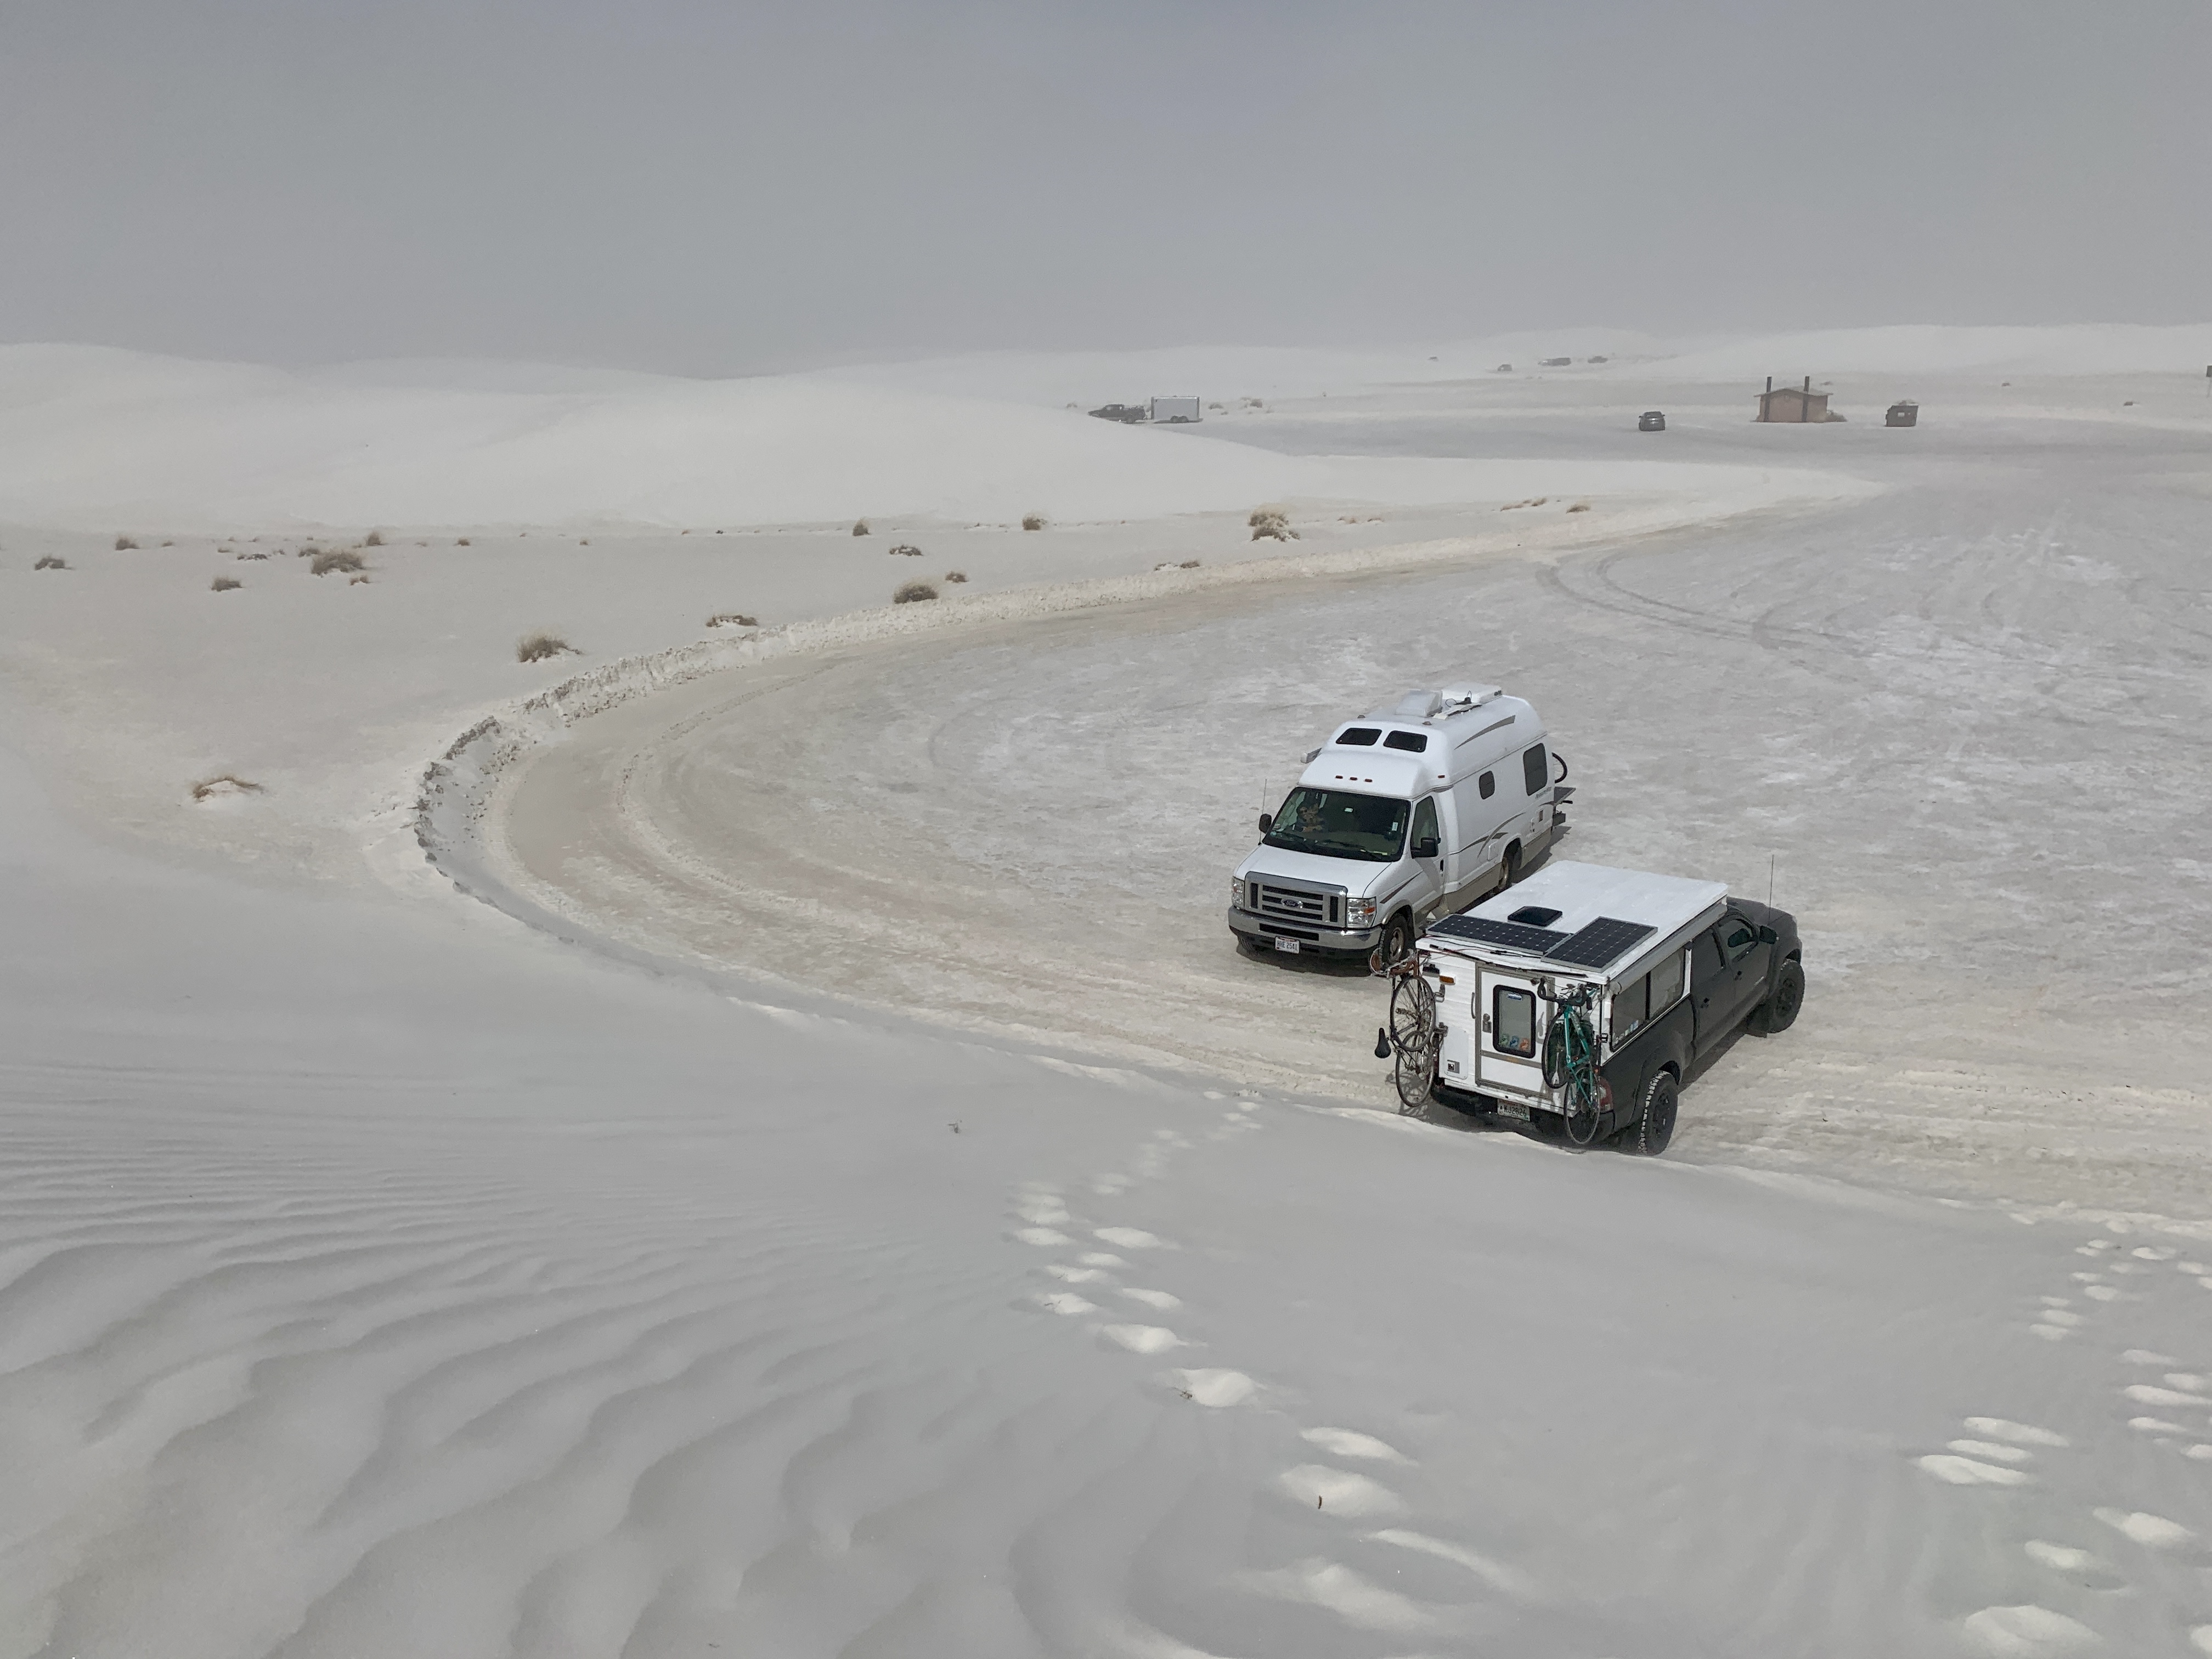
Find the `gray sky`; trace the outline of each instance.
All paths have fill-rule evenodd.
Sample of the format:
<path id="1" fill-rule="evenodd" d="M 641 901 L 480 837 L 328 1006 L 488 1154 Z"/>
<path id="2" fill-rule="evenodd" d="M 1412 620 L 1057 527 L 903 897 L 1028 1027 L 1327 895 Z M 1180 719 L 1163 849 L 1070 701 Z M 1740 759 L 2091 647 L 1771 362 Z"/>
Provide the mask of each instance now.
<path id="1" fill-rule="evenodd" d="M 1894 322 L 2197 321 L 2212 315 L 2212 4 L 2204 0 L 1515 0 L 1515 4 L 1121 0 L 1119 3 L 707 3 L 705 0 L 0 0 L 0 340 L 71 340 L 279 362 L 419 355 L 526 357 L 707 374 L 969 348 L 1406 342 L 1590 322 L 1671 332 Z"/>

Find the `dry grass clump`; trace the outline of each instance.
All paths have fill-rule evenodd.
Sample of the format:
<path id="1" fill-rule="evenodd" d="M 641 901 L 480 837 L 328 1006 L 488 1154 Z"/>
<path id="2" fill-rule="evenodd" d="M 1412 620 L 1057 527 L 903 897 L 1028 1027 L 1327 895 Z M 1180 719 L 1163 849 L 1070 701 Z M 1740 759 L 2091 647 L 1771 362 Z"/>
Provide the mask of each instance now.
<path id="1" fill-rule="evenodd" d="M 1023 530 L 1029 532 L 1042 531 L 1045 526 L 1046 521 L 1042 514 L 1031 514 L 1024 515 L 1021 521 Z"/>
<path id="2" fill-rule="evenodd" d="M 333 573 L 358 573 L 367 570 L 366 562 L 358 553 L 349 548 L 312 552 L 309 569 L 312 574 L 320 576 Z"/>
<path id="3" fill-rule="evenodd" d="M 1566 510 L 1569 514 L 1578 513 L 1583 513 L 1591 510 L 1590 503 L 1584 501 L 1578 501 L 1568 507 Z"/>
<path id="4" fill-rule="evenodd" d="M 1254 510 L 1248 520 L 1253 540 L 1267 539 L 1285 540 L 1299 538 L 1297 532 L 1291 527 L 1287 509 L 1279 507 L 1263 507 Z"/>
<path id="5" fill-rule="evenodd" d="M 372 529 L 364 538 L 363 545 L 368 547 L 380 547 L 385 544 L 384 539 L 380 531 Z"/>
<path id="6" fill-rule="evenodd" d="M 922 550 L 917 546 L 900 543 L 887 549 L 887 554 L 890 556 L 914 556 L 918 557 L 922 556 Z"/>
<path id="7" fill-rule="evenodd" d="M 266 561 L 270 556 L 266 552 L 257 551 L 253 552 L 236 552 L 232 555 L 236 561 Z"/>
<path id="8" fill-rule="evenodd" d="M 138 549 L 139 544 L 135 539 L 125 535 L 117 535 L 113 545 L 115 550 L 135 550 Z"/>
<path id="9" fill-rule="evenodd" d="M 46 556 L 39 558 L 33 567 L 34 570 L 66 569 L 70 568 L 63 558 L 56 556 Z"/>
<path id="10" fill-rule="evenodd" d="M 853 526 L 850 533 L 856 538 L 869 535 L 872 532 L 869 521 L 863 518 L 856 520 Z"/>
<path id="11" fill-rule="evenodd" d="M 893 600 L 894 605 L 901 605 L 934 600 L 939 598 L 936 587 L 927 582 L 916 580 L 904 583 L 895 591 Z"/>
<path id="12" fill-rule="evenodd" d="M 192 799 L 198 802 L 240 794 L 264 793 L 263 787 L 257 783 L 240 778 L 234 775 L 224 774 L 202 781 L 192 785 L 191 793 Z"/>
<path id="13" fill-rule="evenodd" d="M 1499 510 L 1506 511 L 1541 507 L 1547 503 L 1549 498 L 1539 497 L 1504 504 Z"/>
<path id="14" fill-rule="evenodd" d="M 555 658 L 562 654 L 581 654 L 563 638 L 544 631 L 536 631 L 524 635 L 517 641 L 516 659 L 519 663 L 528 664 Z"/>
<path id="15" fill-rule="evenodd" d="M 964 584 L 969 580 L 963 571 L 951 570 L 945 574 L 943 580 L 948 584 Z"/>
<path id="16" fill-rule="evenodd" d="M 719 614 L 708 618 L 705 624 L 709 629 L 728 626 L 742 628 L 754 628 L 758 626 L 757 617 L 742 613 L 731 612 Z"/>
<path id="17" fill-rule="evenodd" d="M 1155 573 L 1176 569 L 1192 569 L 1200 568 L 1200 561 L 1195 558 L 1179 562 L 1172 561 L 1164 561 L 1155 565 L 1154 569 Z"/>
<path id="18" fill-rule="evenodd" d="M 465 537 L 457 539 L 456 546 L 467 547 L 472 545 L 470 538 Z"/>
<path id="19" fill-rule="evenodd" d="M 371 578 L 367 574 L 357 574 L 351 577 L 348 585 L 368 585 Z"/>
<path id="20" fill-rule="evenodd" d="M 243 586 L 242 581 L 234 578 L 225 576 L 217 576 L 211 581 L 211 591 L 218 592 L 240 589 Z"/>

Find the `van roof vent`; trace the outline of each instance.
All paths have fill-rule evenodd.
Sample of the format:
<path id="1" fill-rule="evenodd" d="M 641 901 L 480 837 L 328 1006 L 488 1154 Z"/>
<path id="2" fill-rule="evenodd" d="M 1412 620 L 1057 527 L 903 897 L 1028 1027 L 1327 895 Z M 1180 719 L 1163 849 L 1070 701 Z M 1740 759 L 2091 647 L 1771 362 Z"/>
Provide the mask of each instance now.
<path id="1" fill-rule="evenodd" d="M 1502 688 L 1497 686 L 1462 683 L 1445 685 L 1439 695 L 1446 714 L 1454 714 L 1480 707 L 1502 695 Z"/>
<path id="2" fill-rule="evenodd" d="M 1419 720 L 1435 715 L 1442 709 L 1444 701 L 1442 693 L 1433 690 L 1409 692 L 1398 702 L 1393 712 L 1398 718 Z"/>

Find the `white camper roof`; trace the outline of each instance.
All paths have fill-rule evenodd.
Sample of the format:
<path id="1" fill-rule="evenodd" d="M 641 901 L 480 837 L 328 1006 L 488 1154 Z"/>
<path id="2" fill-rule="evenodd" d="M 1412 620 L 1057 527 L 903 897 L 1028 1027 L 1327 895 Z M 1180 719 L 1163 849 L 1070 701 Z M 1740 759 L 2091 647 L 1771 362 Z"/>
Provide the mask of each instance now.
<path id="1" fill-rule="evenodd" d="M 1441 918 L 1428 932 L 1437 944 L 1466 950 L 1492 946 L 1540 958 L 1563 969 L 1582 969 L 1601 973 L 1624 959 L 1636 957 L 1684 928 L 1718 915 L 1728 893 L 1724 884 L 1560 860 L 1460 915 Z"/>

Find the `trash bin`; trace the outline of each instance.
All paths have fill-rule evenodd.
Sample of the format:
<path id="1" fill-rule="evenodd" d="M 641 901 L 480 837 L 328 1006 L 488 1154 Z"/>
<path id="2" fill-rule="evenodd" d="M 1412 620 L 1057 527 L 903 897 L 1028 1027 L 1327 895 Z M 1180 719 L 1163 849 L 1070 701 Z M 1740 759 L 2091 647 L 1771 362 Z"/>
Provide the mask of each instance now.
<path id="1" fill-rule="evenodd" d="M 1893 428 L 1908 428 L 1917 426 L 1917 403 L 1909 400 L 1902 400 L 1890 405 L 1886 413 L 1886 425 Z"/>

